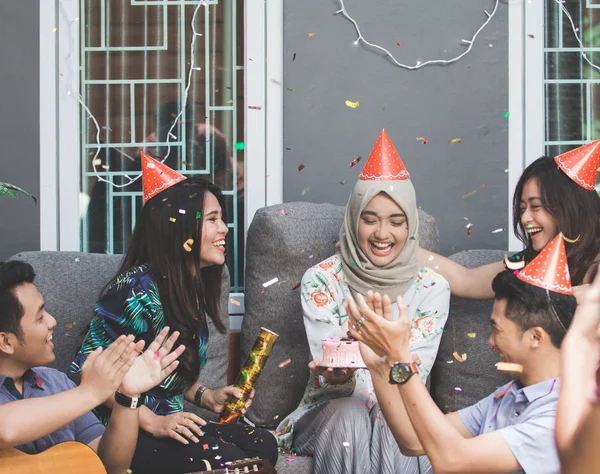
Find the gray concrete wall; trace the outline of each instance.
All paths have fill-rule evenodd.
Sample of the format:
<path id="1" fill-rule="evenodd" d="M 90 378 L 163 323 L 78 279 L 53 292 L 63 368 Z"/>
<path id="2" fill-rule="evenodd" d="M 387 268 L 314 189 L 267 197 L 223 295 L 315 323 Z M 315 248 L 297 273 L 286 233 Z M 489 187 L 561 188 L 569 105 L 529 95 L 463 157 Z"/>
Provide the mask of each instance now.
<path id="1" fill-rule="evenodd" d="M 508 5 L 502 1 L 490 24 L 481 32 L 469 54 L 450 66 L 429 66 L 412 72 L 394 66 L 380 54 L 353 44 L 356 34 L 353 25 L 336 12 L 340 5 L 338 0 L 285 0 L 284 21 L 284 201 L 306 201 L 345 204 L 352 187 L 382 128 L 386 129 L 410 173 L 417 192 L 419 205 L 436 218 L 440 229 L 441 251 L 445 254 L 464 249 L 507 247 L 507 232 L 491 234 L 494 229 L 507 227 L 508 177 L 508 121 L 504 116 L 508 105 Z M 470 39 L 486 18 L 484 10 L 493 11 L 494 0 L 429 0 L 425 2 L 390 0 L 345 0 L 347 11 L 358 21 L 365 38 L 389 49 L 399 61 L 410 64 L 431 59 L 448 59 L 466 51 L 461 39 Z M 360 107 L 353 109 L 345 106 L 345 100 L 360 101 Z M 362 155 L 361 164 L 349 169 L 350 161 Z M 425 145 L 415 137 L 428 137 L 430 142 Z M 463 143 L 451 144 L 448 140 L 461 137 Z M 471 238 L 464 226 L 473 223 Z M 462 198 L 473 191 L 477 194 Z"/>
<path id="2" fill-rule="evenodd" d="M 2 143 L 2 154 L 0 158 L 0 182 L 8 182 L 23 188 L 38 196 L 40 187 L 39 160 L 39 8 L 38 0 L 0 0 L 0 111 L 0 143 Z M 18 200 L 0 196 L 0 261 L 22 250 L 39 250 L 40 246 L 39 206 L 35 206 L 30 198 L 21 195 Z"/>

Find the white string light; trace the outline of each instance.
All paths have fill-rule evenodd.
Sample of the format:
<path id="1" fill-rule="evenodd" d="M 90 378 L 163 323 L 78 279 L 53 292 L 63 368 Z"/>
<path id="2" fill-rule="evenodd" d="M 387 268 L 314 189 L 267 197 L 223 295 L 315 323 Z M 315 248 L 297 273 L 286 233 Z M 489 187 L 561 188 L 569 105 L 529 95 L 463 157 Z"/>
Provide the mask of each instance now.
<path id="1" fill-rule="evenodd" d="M 584 50 L 585 48 L 580 38 L 578 33 L 579 29 L 575 25 L 573 20 L 569 12 L 564 5 L 564 0 L 554 0 L 560 7 L 565 16 L 567 17 L 570 23 L 575 37 L 581 48 L 580 54 L 585 60 L 591 66 L 600 72 L 600 66 L 593 63 L 587 56 Z"/>
<path id="2" fill-rule="evenodd" d="M 334 14 L 341 14 L 353 24 L 358 36 L 354 42 L 355 46 L 362 42 L 364 44 L 383 53 L 398 67 L 410 70 L 415 70 L 428 65 L 435 64 L 450 64 L 459 60 L 470 52 L 473 46 L 475 40 L 479 34 L 491 20 L 496 13 L 499 4 L 499 0 L 495 0 L 495 5 L 491 14 L 484 10 L 487 17 L 485 21 L 475 33 L 470 40 L 461 39 L 463 44 L 468 44 L 467 49 L 459 55 L 453 58 L 446 60 L 429 60 L 422 63 L 419 61 L 413 66 L 405 64 L 399 62 L 389 50 L 379 45 L 369 42 L 363 35 L 356 20 L 350 16 L 344 4 L 344 0 L 339 0 L 341 9 Z"/>
<path id="3" fill-rule="evenodd" d="M 97 158 L 101 150 L 100 143 L 100 132 L 101 128 L 95 116 L 84 102 L 82 96 L 78 93 L 73 93 L 73 85 L 74 77 L 72 64 L 73 60 L 73 35 L 71 29 L 74 24 L 77 26 L 79 19 L 78 17 L 71 19 L 66 10 L 62 1 L 59 1 L 59 7 L 61 12 L 68 24 L 69 49 L 64 58 L 68 71 L 68 86 L 67 95 L 71 96 L 80 104 L 94 124 L 96 129 L 96 151 L 92 158 L 92 167 L 98 181 L 107 183 L 116 188 L 123 188 L 130 185 L 136 181 L 142 176 L 140 172 L 134 179 L 125 174 L 124 177 L 129 180 L 124 184 L 116 184 L 102 177 L 97 170 Z M 191 21 L 192 37 L 190 47 L 190 66 L 188 72 L 182 107 L 169 130 L 166 137 L 167 149 L 166 155 L 162 158 L 161 163 L 167 159 L 171 150 L 171 145 L 170 141 L 171 137 L 175 137 L 172 132 L 181 117 L 185 111 L 191 83 L 192 71 L 202 69 L 194 65 L 196 48 L 195 42 L 197 38 L 203 34 L 197 32 L 195 25 L 196 16 L 201 6 L 206 6 L 205 0 L 199 0 L 194 10 Z M 134 159 L 127 154 L 120 150 L 112 148 L 122 155 L 133 161 Z"/>

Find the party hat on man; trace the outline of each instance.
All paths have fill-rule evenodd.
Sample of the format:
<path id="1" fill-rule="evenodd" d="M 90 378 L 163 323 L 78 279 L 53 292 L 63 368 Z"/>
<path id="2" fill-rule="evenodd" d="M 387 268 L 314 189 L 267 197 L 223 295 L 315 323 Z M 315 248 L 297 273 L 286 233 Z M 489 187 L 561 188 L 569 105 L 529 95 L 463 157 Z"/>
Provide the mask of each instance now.
<path id="1" fill-rule="evenodd" d="M 563 234 L 559 233 L 556 237 L 549 242 L 540 253 L 519 272 L 515 275 L 521 280 L 536 286 L 547 290 L 569 295 L 573 294 L 571 285 Z"/>
<path id="2" fill-rule="evenodd" d="M 409 174 L 406 168 L 384 128 L 384 130 L 382 130 L 376 143 L 359 177 L 362 180 L 380 180 L 384 181 L 391 180 L 400 180 L 409 179 Z"/>
<path id="3" fill-rule="evenodd" d="M 596 140 L 592 142 L 560 155 L 554 158 L 560 169 L 579 185 L 588 190 L 594 190 L 596 182 L 598 170 L 600 163 L 600 140 Z"/>
<path id="4" fill-rule="evenodd" d="M 186 179 L 186 177 L 162 163 L 149 156 L 149 155 L 142 151 L 141 153 L 142 161 L 143 188 L 144 198 L 144 202 L 146 202 L 157 194 L 171 186 Z"/>

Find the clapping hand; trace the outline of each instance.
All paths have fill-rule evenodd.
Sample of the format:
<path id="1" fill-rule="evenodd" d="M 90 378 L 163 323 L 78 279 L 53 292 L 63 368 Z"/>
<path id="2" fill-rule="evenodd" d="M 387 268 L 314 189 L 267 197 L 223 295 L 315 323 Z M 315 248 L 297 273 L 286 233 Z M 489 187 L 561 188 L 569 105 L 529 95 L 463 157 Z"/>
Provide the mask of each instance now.
<path id="1" fill-rule="evenodd" d="M 185 346 L 181 345 L 172 351 L 173 347 L 179 336 L 179 332 L 176 331 L 166 340 L 169 331 L 169 327 L 165 327 L 143 353 L 135 358 L 131 367 L 124 377 L 121 383 L 120 391 L 129 396 L 138 396 L 156 386 L 173 372 L 177 367 L 179 363 L 176 359 L 185 351 Z M 139 353 L 143 349 L 144 341 L 142 340 L 135 345 L 135 350 Z"/>

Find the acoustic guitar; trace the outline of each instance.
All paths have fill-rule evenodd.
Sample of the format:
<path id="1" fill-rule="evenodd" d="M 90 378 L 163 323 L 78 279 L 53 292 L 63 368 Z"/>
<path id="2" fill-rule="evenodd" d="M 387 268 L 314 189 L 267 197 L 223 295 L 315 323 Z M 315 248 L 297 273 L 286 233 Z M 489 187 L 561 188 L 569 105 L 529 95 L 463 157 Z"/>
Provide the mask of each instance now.
<path id="1" fill-rule="evenodd" d="M 0 450 L 0 474 L 63 474 L 67 473 L 86 474 L 107 474 L 102 462 L 95 452 L 85 444 L 70 441 L 58 444 L 41 453 L 33 455 L 26 454 L 14 448 Z M 258 458 L 251 458 L 228 463 L 223 467 L 213 470 L 209 463 L 205 460 L 207 470 L 188 474 L 243 474 L 247 473 L 268 474 L 277 474 L 275 470 L 268 460 L 262 460 Z"/>

